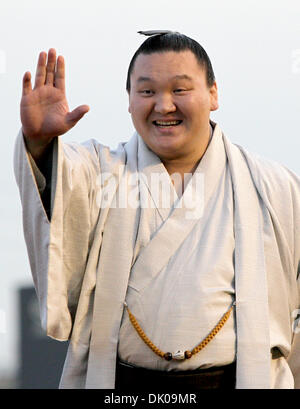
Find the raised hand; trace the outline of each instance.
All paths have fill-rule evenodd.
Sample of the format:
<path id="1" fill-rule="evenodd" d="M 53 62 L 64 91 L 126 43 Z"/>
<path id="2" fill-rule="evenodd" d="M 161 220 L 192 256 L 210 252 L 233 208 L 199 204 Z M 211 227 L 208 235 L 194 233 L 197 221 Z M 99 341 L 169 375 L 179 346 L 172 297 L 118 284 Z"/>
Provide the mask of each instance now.
<path id="1" fill-rule="evenodd" d="M 50 49 L 48 53 L 48 59 L 46 52 L 41 52 L 39 56 L 36 73 L 34 87 L 32 90 L 31 77 L 30 71 L 25 73 L 23 79 L 23 90 L 20 109 L 21 115 L 22 128 L 26 143 L 29 150 L 35 159 L 41 157 L 54 137 L 64 134 L 69 130 L 88 112 L 89 108 L 87 105 L 82 105 L 70 112 L 65 93 L 65 65 L 64 58 L 60 55 L 56 60 L 56 53 L 55 49 Z"/>

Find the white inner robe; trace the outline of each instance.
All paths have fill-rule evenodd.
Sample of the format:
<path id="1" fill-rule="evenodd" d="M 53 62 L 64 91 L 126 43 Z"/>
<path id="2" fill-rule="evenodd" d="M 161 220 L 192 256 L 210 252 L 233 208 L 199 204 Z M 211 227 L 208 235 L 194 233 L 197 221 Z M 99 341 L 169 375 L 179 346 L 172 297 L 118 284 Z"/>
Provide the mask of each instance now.
<path id="1" fill-rule="evenodd" d="M 131 273 L 126 299 L 128 306 L 151 341 L 164 352 L 174 352 L 178 350 L 191 350 L 205 338 L 232 304 L 234 300 L 234 250 L 233 213 L 233 195 L 231 178 L 221 135 L 215 135 L 189 183 L 196 190 L 195 178 L 202 174 L 204 184 L 203 213 L 188 236 L 163 269 L 154 277 L 147 277 Z M 158 356 L 143 342 L 130 322 L 126 309 L 123 316 L 119 337 L 118 353 L 121 360 L 134 365 L 157 370 L 190 370 L 230 364 L 235 360 L 236 348 L 235 318 L 233 310 L 228 321 L 212 341 L 201 351 L 190 359 L 182 361 L 167 361 Z M 135 254 L 137 258 L 141 247 L 146 246 L 162 224 L 169 222 L 170 209 L 157 208 L 153 204 L 152 209 L 142 209 L 140 222 L 143 226 L 138 233 Z M 139 163 L 139 171 L 150 180 L 149 169 L 166 174 L 174 204 L 185 199 L 186 189 L 182 197 L 178 199 L 166 170 L 161 162 L 140 140 L 141 156 Z"/>

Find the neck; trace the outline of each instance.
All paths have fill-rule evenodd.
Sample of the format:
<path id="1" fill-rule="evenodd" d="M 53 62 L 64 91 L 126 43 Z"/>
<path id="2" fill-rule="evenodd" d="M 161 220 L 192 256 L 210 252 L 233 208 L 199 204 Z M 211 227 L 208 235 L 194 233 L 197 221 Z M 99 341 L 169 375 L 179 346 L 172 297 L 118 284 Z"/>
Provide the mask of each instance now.
<path id="1" fill-rule="evenodd" d="M 211 133 L 211 127 L 210 125 L 204 137 L 201 138 L 201 142 L 197 144 L 197 149 L 193 149 L 189 154 L 181 157 L 171 158 L 165 158 L 161 159 L 166 169 L 170 175 L 176 173 L 180 174 L 183 178 L 185 173 L 191 173 L 193 174 L 197 167 L 201 159 L 205 153 L 210 141 Z"/>
<path id="2" fill-rule="evenodd" d="M 211 135 L 211 129 L 210 125 L 208 131 L 206 134 L 205 138 L 201 138 L 203 142 L 197 145 L 198 150 L 194 150 L 190 155 L 182 157 L 171 159 L 163 159 L 162 162 L 170 176 L 175 189 L 180 197 L 184 190 L 184 188 L 190 177 L 195 171 L 201 159 L 205 153 L 210 141 Z"/>

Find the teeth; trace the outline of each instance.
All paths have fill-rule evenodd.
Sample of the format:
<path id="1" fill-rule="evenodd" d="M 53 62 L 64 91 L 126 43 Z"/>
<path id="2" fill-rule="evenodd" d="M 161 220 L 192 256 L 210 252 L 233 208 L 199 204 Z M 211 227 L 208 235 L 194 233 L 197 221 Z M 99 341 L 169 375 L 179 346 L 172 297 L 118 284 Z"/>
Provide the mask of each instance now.
<path id="1" fill-rule="evenodd" d="M 155 121 L 155 124 L 163 126 L 179 125 L 178 124 L 182 121 L 176 120 L 178 121 Z"/>

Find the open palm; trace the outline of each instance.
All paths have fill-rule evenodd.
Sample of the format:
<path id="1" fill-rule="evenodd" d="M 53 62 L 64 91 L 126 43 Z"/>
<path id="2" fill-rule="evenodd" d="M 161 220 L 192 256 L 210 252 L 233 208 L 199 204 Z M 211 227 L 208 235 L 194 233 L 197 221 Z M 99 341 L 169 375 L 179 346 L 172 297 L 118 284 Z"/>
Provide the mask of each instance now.
<path id="1" fill-rule="evenodd" d="M 23 78 L 23 92 L 21 102 L 21 115 L 22 129 L 28 145 L 33 148 L 47 146 L 54 137 L 64 134 L 78 122 L 89 109 L 88 105 L 82 105 L 70 112 L 65 93 L 65 64 L 64 59 L 61 55 L 56 59 L 56 50 L 50 49 L 48 53 L 48 60 L 45 52 L 40 53 L 36 72 L 34 88 L 32 90 L 31 79 L 31 74 L 27 71 Z"/>

